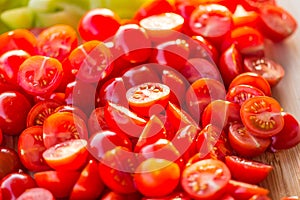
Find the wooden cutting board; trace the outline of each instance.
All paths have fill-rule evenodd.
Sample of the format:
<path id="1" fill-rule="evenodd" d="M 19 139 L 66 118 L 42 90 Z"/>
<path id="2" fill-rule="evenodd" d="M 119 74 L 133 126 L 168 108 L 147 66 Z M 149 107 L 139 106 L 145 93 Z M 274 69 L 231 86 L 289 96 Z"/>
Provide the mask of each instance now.
<path id="1" fill-rule="evenodd" d="M 272 45 L 272 48 L 268 48 L 268 52 L 273 59 L 283 65 L 286 73 L 284 79 L 272 90 L 273 94 L 280 102 L 284 110 L 291 113 L 300 121 L 300 12 L 299 8 L 300 4 L 300 0 L 277 0 L 277 3 L 292 14 L 298 22 L 299 26 L 296 33 L 295 33 L 283 42 L 279 44 Z M 285 196 L 300 196 L 300 145 L 291 149 L 275 153 L 267 153 L 260 158 L 261 160 L 274 166 L 274 169 L 267 179 L 267 180 L 263 182 L 262 186 L 267 187 L 270 191 L 270 197 L 274 200 L 278 200 Z"/>

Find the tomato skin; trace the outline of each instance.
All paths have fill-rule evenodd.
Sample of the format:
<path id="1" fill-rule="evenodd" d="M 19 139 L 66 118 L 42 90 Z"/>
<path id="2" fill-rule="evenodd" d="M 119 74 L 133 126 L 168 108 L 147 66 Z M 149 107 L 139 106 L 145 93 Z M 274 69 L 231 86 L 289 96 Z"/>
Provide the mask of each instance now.
<path id="1" fill-rule="evenodd" d="M 78 200 L 83 199 L 94 199 L 98 198 L 103 191 L 104 189 L 104 185 L 102 181 L 98 172 L 98 162 L 94 160 L 90 160 L 83 170 L 82 171 L 80 176 L 73 188 L 70 197 L 70 199 Z"/>
<path id="2" fill-rule="evenodd" d="M 186 167 L 182 174 L 181 184 L 185 192 L 187 192 L 192 198 L 204 200 L 212 199 L 216 199 L 220 198 L 226 190 L 226 187 L 231 177 L 230 171 L 227 167 L 222 161 L 210 159 L 206 159 L 194 163 L 190 166 Z"/>
<path id="3" fill-rule="evenodd" d="M 227 86 L 228 87 L 231 82 L 235 77 L 243 72 L 242 56 L 237 48 L 236 44 L 232 44 L 230 47 L 223 52 L 220 58 L 219 69 L 223 79 L 225 86 Z"/>
<path id="4" fill-rule="evenodd" d="M 225 162 L 229 169 L 230 169 L 233 179 L 244 182 L 252 184 L 258 184 L 265 179 L 273 168 L 271 165 L 269 165 L 259 162 L 250 160 L 235 156 L 226 156 L 225 158 Z"/>
<path id="5" fill-rule="evenodd" d="M 0 180 L 7 175 L 11 173 L 16 172 L 22 168 L 20 158 L 18 157 L 18 153 L 13 149 L 9 147 L 6 147 L 0 146 Z"/>
<path id="6" fill-rule="evenodd" d="M 33 175 L 36 182 L 39 187 L 44 188 L 48 190 L 52 193 L 55 198 L 65 198 L 69 196 L 71 194 L 73 187 L 80 176 L 80 172 L 67 170 L 68 171 L 53 171 L 52 170 L 48 171 L 38 172 Z"/>
<path id="7" fill-rule="evenodd" d="M 80 34 L 80 35 L 85 41 L 96 40 L 104 41 L 114 35 L 120 26 L 120 19 L 118 15 L 109 9 L 105 8 L 97 8 L 89 11 L 83 16 L 82 17 L 78 24 L 78 30 Z"/>
<path id="8" fill-rule="evenodd" d="M 47 28 L 42 31 L 37 37 L 37 54 L 55 58 L 59 60 L 59 61 L 63 61 L 71 52 L 76 46 L 77 48 L 78 42 L 77 34 L 76 32 L 71 26 L 62 24 L 57 24 L 59 25 L 54 25 Z"/>
<path id="9" fill-rule="evenodd" d="M 178 165 L 174 162 L 162 159 L 154 158 L 150 158 L 142 162 L 141 162 L 135 171 L 134 176 L 134 182 L 139 192 L 146 196 L 154 197 L 158 197 L 167 195 L 171 193 L 177 186 L 179 182 L 180 178 L 180 169 Z"/>
<path id="10" fill-rule="evenodd" d="M 297 145 L 300 141 L 300 132 L 299 123 L 297 119 L 291 114 L 286 112 L 284 112 L 280 114 L 282 114 L 284 121 L 284 126 L 282 130 L 279 133 L 272 137 L 272 142 L 270 148 L 274 152 L 279 150 L 291 148 Z"/>
<path id="11" fill-rule="evenodd" d="M 96 107 L 91 113 L 88 119 L 87 125 L 88 123 L 88 128 L 90 135 L 92 135 L 96 134 L 96 133 L 104 130 L 108 130 L 109 128 L 106 122 L 104 114 L 104 107 Z"/>
<path id="12" fill-rule="evenodd" d="M 28 189 L 21 194 L 18 198 L 18 200 L 22 200 L 35 199 L 52 200 L 56 200 L 55 199 L 51 192 L 48 190 L 44 188 L 34 187 L 36 188 L 32 188 Z"/>
<path id="13" fill-rule="evenodd" d="M 10 50 L 23 50 L 27 52 L 31 55 L 35 55 L 36 53 L 36 38 L 29 30 L 25 29 L 16 29 L 11 31 L 3 33 L 0 36 L 0 55 Z"/>
<path id="14" fill-rule="evenodd" d="M 106 193 L 102 196 L 101 195 L 101 200 L 140 200 L 142 195 L 139 193 L 126 194 L 126 195 L 118 193 L 114 191 L 110 191 Z"/>
<path id="15" fill-rule="evenodd" d="M 251 131 L 253 135 L 264 138 L 267 138 L 277 134 L 283 129 L 284 125 L 284 120 L 281 114 L 281 107 L 278 101 L 272 97 L 262 96 L 257 96 L 246 100 L 241 106 L 240 113 L 242 122 L 249 131 Z"/>
<path id="16" fill-rule="evenodd" d="M 278 6 L 269 4 L 259 8 L 259 21 L 260 31 L 268 38 L 275 42 L 279 42 L 290 36 L 290 35 L 294 33 L 297 28 L 297 22 L 293 16 L 288 12 L 284 9 Z"/>
<path id="17" fill-rule="evenodd" d="M 18 141 L 18 152 L 20 159 L 22 163 L 26 168 L 27 169 L 31 171 L 40 171 L 49 170 L 50 168 L 45 161 L 42 155 L 46 148 L 44 145 L 43 140 L 43 128 L 40 126 L 32 126 L 30 127 L 25 129 L 20 135 Z"/>
<path id="18" fill-rule="evenodd" d="M 18 135 L 25 129 L 26 125 L 26 119 L 27 115 L 31 108 L 31 104 L 27 98 L 22 94 L 16 91 L 11 91 L 7 92 L 4 92 L 0 94 L 0 127 L 4 134 L 11 135 Z"/>
<path id="19" fill-rule="evenodd" d="M 24 173 L 13 173 L 9 174 L 2 179 L 0 183 L 0 189 L 2 194 L 2 198 L 5 199 L 12 199 L 10 200 L 16 199 L 25 191 L 36 186 L 35 180 L 29 175 Z"/>
<path id="20" fill-rule="evenodd" d="M 32 95 L 45 95 L 51 93 L 56 89 L 57 89 L 62 80 L 63 76 L 63 71 L 61 63 L 57 59 L 50 57 L 42 56 L 38 55 L 36 56 L 32 56 L 24 61 L 20 66 L 18 74 L 18 84 L 28 93 Z"/>

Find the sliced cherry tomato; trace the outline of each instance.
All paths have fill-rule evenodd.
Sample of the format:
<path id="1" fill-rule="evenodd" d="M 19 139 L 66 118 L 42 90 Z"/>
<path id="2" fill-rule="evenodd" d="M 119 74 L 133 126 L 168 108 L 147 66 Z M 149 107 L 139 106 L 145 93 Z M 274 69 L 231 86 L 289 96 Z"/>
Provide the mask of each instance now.
<path id="1" fill-rule="evenodd" d="M 258 17 L 259 19 L 259 14 L 255 11 L 249 11 L 245 10 L 245 8 L 240 4 L 239 4 L 233 14 L 233 17 L 234 27 L 239 27 L 246 26 L 255 28 L 257 27 Z"/>
<path id="2" fill-rule="evenodd" d="M 230 85 L 229 84 L 229 89 L 237 85 L 250 85 L 259 89 L 266 95 L 269 96 L 271 96 L 271 89 L 270 85 L 266 79 L 259 75 L 253 72 L 244 72 L 234 78 Z"/>
<path id="3" fill-rule="evenodd" d="M 261 7 L 259 7 L 259 19 L 260 31 L 268 38 L 275 42 L 279 42 L 286 38 L 295 32 L 297 27 L 297 22 L 295 19 L 289 12 L 282 8 L 278 6 L 270 4 L 266 4 L 265 6 Z"/>
<path id="4" fill-rule="evenodd" d="M 55 199 L 52 193 L 48 190 L 44 188 L 34 187 L 36 188 L 31 188 L 24 191 L 17 199 L 20 200 L 39 199 L 48 200 L 55 200 Z"/>
<path id="5" fill-rule="evenodd" d="M 34 179 L 29 175 L 24 173 L 13 173 L 9 174 L 2 179 L 0 183 L 0 188 L 2 195 L 3 200 L 6 199 L 17 199 L 22 193 L 28 189 L 33 188 L 37 186 Z"/>
<path id="6" fill-rule="evenodd" d="M 104 130 L 108 130 L 109 128 L 109 127 L 106 121 L 104 114 L 104 107 L 98 107 L 93 110 L 88 119 L 88 127 L 90 135 L 92 135 L 98 132 L 100 132 Z"/>
<path id="7" fill-rule="evenodd" d="M 131 88 L 126 92 L 126 96 L 128 100 L 130 108 L 139 115 L 144 116 L 149 116 L 149 117 L 154 114 L 157 114 L 165 110 L 166 105 L 167 106 L 170 94 L 170 88 L 166 85 L 158 83 L 154 83 L 148 82 L 150 83 L 145 83 Z"/>
<path id="8" fill-rule="evenodd" d="M 265 179 L 273 168 L 271 165 L 266 164 L 256 161 L 249 160 L 241 157 L 235 156 L 226 156 L 225 158 L 226 164 L 230 170 L 232 175 L 232 178 L 236 180 L 252 184 L 258 184 Z"/>
<path id="9" fill-rule="evenodd" d="M 240 115 L 241 115 L 241 119 L 246 128 L 250 130 L 254 136 L 255 135 L 259 137 L 267 138 L 277 134 L 283 129 L 284 125 L 284 120 L 281 114 L 281 107 L 278 101 L 271 97 L 263 96 L 257 96 L 246 100 L 241 106 Z"/>
<path id="10" fill-rule="evenodd" d="M 189 111 L 196 121 L 200 122 L 201 115 L 206 106 L 212 101 L 214 100 L 221 99 L 225 99 L 226 92 L 225 89 L 224 85 L 220 82 L 214 79 L 208 78 L 203 78 L 196 80 L 188 89 L 185 96 L 187 109 Z"/>
<path id="11" fill-rule="evenodd" d="M 284 76 L 285 75 L 285 71 L 283 67 L 278 63 L 271 59 L 266 57 L 248 57 L 244 58 L 244 71 L 247 71 L 256 73 L 265 78 L 269 83 L 271 87 L 275 87 Z"/>
<path id="12" fill-rule="evenodd" d="M 121 146 L 131 150 L 133 149 L 133 145 L 131 141 L 128 137 L 128 136 L 120 132 L 119 133 L 108 130 L 104 130 L 106 131 L 100 131 L 94 134 L 89 138 L 88 145 L 88 149 L 91 154 L 98 160 L 99 160 L 103 157 L 106 152 L 113 149 L 118 146 Z"/>
<path id="13" fill-rule="evenodd" d="M 101 200 L 140 200 L 142 197 L 143 196 L 139 193 L 138 192 L 130 194 L 121 194 L 114 191 L 108 191 L 108 192 L 103 195 L 102 194 Z"/>
<path id="14" fill-rule="evenodd" d="M 88 120 L 87 115 L 79 108 L 75 106 L 71 105 L 61 105 L 56 108 L 55 108 L 54 112 L 69 112 L 78 116 L 85 122 L 89 121 Z"/>
<path id="15" fill-rule="evenodd" d="M 9 91 L 1 93 L 0 94 L 0 127 L 4 134 L 11 135 L 18 135 L 25 129 L 26 125 L 26 118 L 31 108 L 31 104 L 27 98 L 22 94 L 16 91 Z"/>
<path id="16" fill-rule="evenodd" d="M 226 95 L 225 99 L 228 101 L 242 105 L 243 102 L 250 98 L 257 96 L 265 96 L 265 95 L 262 91 L 257 88 L 250 85 L 237 85 L 229 89 Z"/>
<path id="17" fill-rule="evenodd" d="M 171 161 L 163 159 L 155 158 L 150 158 L 142 162 L 141 162 L 135 171 L 134 176 L 134 182 L 139 192 L 146 196 L 157 197 L 167 195 L 173 192 L 177 186 L 179 182 L 180 178 L 180 170 L 179 166 L 175 163 Z"/>
<path id="18" fill-rule="evenodd" d="M 6 147 L 0 146 L 0 180 L 7 175 L 11 173 L 16 172 L 22 168 L 20 159 L 17 152 L 13 149 L 9 147 Z"/>
<path id="19" fill-rule="evenodd" d="M 268 195 L 269 191 L 269 190 L 266 189 L 259 186 L 242 182 L 231 180 L 230 179 L 227 189 L 228 193 L 234 197 L 235 198 L 241 200 L 249 200 L 252 196 L 257 195 Z"/>
<path id="20" fill-rule="evenodd" d="M 146 17 L 139 22 L 140 26 L 144 28 L 147 32 L 152 41 L 157 44 L 163 41 L 170 40 L 174 40 L 179 37 L 178 36 L 183 26 L 184 22 L 184 18 L 181 16 L 173 12 L 167 12 L 159 14 L 158 14 Z"/>
<path id="21" fill-rule="evenodd" d="M 1 129 L 0 130 L 0 146 L 1 146 L 3 139 L 3 133 Z"/>
<path id="22" fill-rule="evenodd" d="M 260 8 L 265 6 L 266 5 L 270 4 L 272 5 L 276 5 L 276 0 L 242 0 L 241 3 L 246 9 L 252 11 L 252 10 L 256 11 Z"/>
<path id="23" fill-rule="evenodd" d="M 297 196 L 288 196 L 290 197 L 284 197 L 280 199 L 282 200 L 299 200 L 299 197 Z"/>
<path id="24" fill-rule="evenodd" d="M 38 35 L 37 40 L 37 52 L 38 54 L 58 59 L 59 61 L 63 61 L 71 52 L 72 50 L 76 48 L 78 44 L 78 40 L 76 30 L 72 27 L 68 25 L 62 24 L 57 24 L 59 25 L 54 25 L 49 27 L 45 29 Z"/>
<path id="25" fill-rule="evenodd" d="M 95 8 L 85 13 L 80 20 L 78 24 L 78 30 L 80 34 L 84 41 L 97 40 L 103 41 L 113 36 L 119 28 L 120 26 L 120 19 L 118 15 L 111 10 L 106 8 Z"/>
<path id="26" fill-rule="evenodd" d="M 54 114 L 55 109 L 61 105 L 58 101 L 52 100 L 45 100 L 37 103 L 31 108 L 27 116 L 27 127 L 34 126 L 42 126 L 46 118 L 52 114 L 53 112 Z"/>
<path id="27" fill-rule="evenodd" d="M 75 139 L 87 139 L 87 134 L 88 134 L 86 125 L 84 121 L 78 116 L 69 112 L 56 112 L 58 113 L 54 113 L 47 118 L 44 122 L 43 127 L 43 140 L 46 148 L 48 148 L 54 145 L 68 140 Z"/>
<path id="28" fill-rule="evenodd" d="M 278 150 L 291 148 L 297 145 L 300 141 L 300 129 L 298 120 L 291 114 L 286 112 L 282 112 L 281 115 L 283 116 L 284 122 L 284 126 L 282 130 L 279 133 L 272 137 L 272 142 L 271 147 L 270 147 L 272 151 L 276 151 Z"/>
<path id="29" fill-rule="evenodd" d="M 243 69 L 242 56 L 237 48 L 236 44 L 234 42 L 230 47 L 223 52 L 220 58 L 219 69 L 223 79 L 225 86 L 227 86 L 228 87 L 231 82 L 235 77 L 243 72 Z"/>
<path id="30" fill-rule="evenodd" d="M 231 30 L 233 26 L 233 23 L 232 14 L 228 9 L 227 7 L 217 4 L 209 4 L 205 5 L 200 5 L 192 12 L 189 24 L 192 31 L 195 35 L 200 35 L 214 43 L 217 47 L 225 37 Z"/>
<path id="31" fill-rule="evenodd" d="M 151 54 L 152 50 L 152 44 L 146 31 L 146 30 L 138 25 L 134 24 L 128 24 L 120 26 L 120 27 L 114 36 L 113 40 L 115 45 L 114 48 L 119 52 L 121 57 L 126 60 L 132 63 L 142 63 L 146 61 L 147 61 Z"/>
<path id="32" fill-rule="evenodd" d="M 38 172 L 33 175 L 36 182 L 39 187 L 44 188 L 50 191 L 56 199 L 68 197 L 71 193 L 74 186 L 76 182 L 80 176 L 80 172 L 72 170 L 62 170 L 58 171 L 48 171 Z"/>
<path id="33" fill-rule="evenodd" d="M 188 194 L 192 196 L 192 198 L 204 200 L 213 199 L 217 199 L 221 197 L 224 193 L 226 191 L 226 187 L 231 177 L 230 171 L 224 163 L 218 160 L 209 159 L 205 159 L 197 162 L 189 166 L 183 171 L 182 176 L 181 183 L 183 188 Z"/>
<path id="34" fill-rule="evenodd" d="M 34 171 L 40 171 L 49 170 L 50 168 L 45 161 L 42 155 L 46 148 L 44 145 L 43 140 L 43 128 L 40 126 L 32 126 L 30 127 L 25 129 L 20 135 L 18 141 L 18 151 L 19 157 L 22 163 L 26 168 L 27 170 Z"/>
<path id="35" fill-rule="evenodd" d="M 34 95 L 43 95 L 51 93 L 58 87 L 62 80 L 63 75 L 63 71 L 61 63 L 57 59 L 49 57 L 43 56 L 32 56 L 24 61 L 20 66 L 18 76 L 18 82 L 21 87 L 28 93 Z"/>
<path id="36" fill-rule="evenodd" d="M 103 191 L 104 189 L 104 185 L 102 181 L 98 172 L 98 162 L 94 160 L 90 160 L 83 170 L 82 171 L 80 176 L 73 188 L 70 197 L 70 199 L 78 200 L 83 199 L 94 199 L 98 198 Z"/>
<path id="37" fill-rule="evenodd" d="M 137 159 L 134 154 L 127 149 L 119 146 L 105 153 L 99 164 L 99 170 L 100 176 L 106 186 L 111 189 L 111 190 L 121 194 L 128 194 L 135 193 L 137 190 L 133 178 L 133 174 L 137 166 Z"/>
<path id="38" fill-rule="evenodd" d="M 262 34 L 256 29 L 251 27 L 245 26 L 241 26 L 243 27 L 238 27 L 232 30 L 231 32 L 226 38 L 222 44 L 222 49 L 223 51 L 230 47 L 233 43 L 237 45 L 237 49 L 239 50 L 241 54 L 246 55 L 264 55 L 265 46 L 264 45 L 264 38 Z"/>
<path id="39" fill-rule="evenodd" d="M 248 200 L 272 200 L 266 195 L 254 195 Z"/>
<path id="40" fill-rule="evenodd" d="M 7 82 L 16 85 L 18 85 L 17 80 L 19 68 L 22 63 L 28 58 L 30 57 L 30 54 L 23 50 L 10 50 L 1 55 L 0 60 L 0 79 L 4 79 L 3 82 Z"/>
<path id="41" fill-rule="evenodd" d="M 0 55 L 10 50 L 23 50 L 27 52 L 31 55 L 35 55 L 36 53 L 36 37 L 29 30 L 25 29 L 16 29 L 11 31 L 3 33 L 0 36 Z"/>
<path id="42" fill-rule="evenodd" d="M 250 132 L 246 129 L 242 123 L 234 123 L 229 126 L 228 137 L 230 143 L 232 148 L 236 152 L 240 155 L 246 157 L 254 157 L 260 155 L 264 152 L 265 152 L 271 143 L 271 142 L 270 138 L 259 138 L 255 136 Z"/>
<path id="43" fill-rule="evenodd" d="M 76 75 L 77 78 L 85 82 L 94 83 L 102 80 L 108 76 L 112 70 L 111 60 L 112 62 L 112 55 L 110 49 L 104 45 L 104 43 L 96 40 L 92 40 L 84 43 L 76 47 L 70 54 L 68 58 L 70 63 L 72 72 Z"/>
<path id="44" fill-rule="evenodd" d="M 65 141 L 50 147 L 44 151 L 42 155 L 47 164 L 52 168 L 56 170 L 78 170 L 80 169 L 86 164 L 88 156 L 87 145 L 87 141 L 83 139 L 73 139 L 71 140 Z"/>

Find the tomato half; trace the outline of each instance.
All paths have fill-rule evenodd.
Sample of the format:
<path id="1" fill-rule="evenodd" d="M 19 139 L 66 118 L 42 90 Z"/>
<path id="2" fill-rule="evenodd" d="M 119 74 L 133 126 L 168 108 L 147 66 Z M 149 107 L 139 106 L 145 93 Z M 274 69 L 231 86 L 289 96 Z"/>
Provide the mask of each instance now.
<path id="1" fill-rule="evenodd" d="M 231 177 L 230 171 L 226 165 L 222 162 L 218 160 L 209 159 L 205 159 L 194 163 L 191 165 L 185 168 L 182 174 L 181 184 L 184 190 L 185 191 L 194 198 L 200 200 L 217 199 L 221 197 L 226 190 L 226 187 Z"/>
<path id="2" fill-rule="evenodd" d="M 253 184 L 257 184 L 264 180 L 268 175 L 273 168 L 271 165 L 266 164 L 256 161 L 249 160 L 241 157 L 235 156 L 226 156 L 225 159 L 226 164 L 230 170 L 232 175 L 233 179 L 244 182 Z"/>
<path id="3" fill-rule="evenodd" d="M 21 87 L 28 93 L 34 95 L 43 95 L 51 93 L 58 87 L 62 80 L 63 76 L 63 71 L 61 63 L 57 59 L 49 57 L 43 56 L 32 56 L 24 61 L 20 66 L 18 74 L 18 82 Z"/>
<path id="4" fill-rule="evenodd" d="M 157 114 L 165 110 L 166 105 L 167 106 L 170 94 L 170 88 L 166 85 L 158 83 L 145 83 L 140 85 L 139 85 L 129 89 L 126 93 L 126 95 L 130 108 L 139 115 L 144 116 L 149 116 L 149 117 L 154 114 Z"/>
<path id="5" fill-rule="evenodd" d="M 36 188 L 32 188 L 28 189 L 21 194 L 18 198 L 18 200 L 22 200 L 35 199 L 52 200 L 56 200 L 55 199 L 52 193 L 48 190 L 44 188 L 34 187 Z"/>
<path id="6" fill-rule="evenodd" d="M 281 107 L 278 101 L 271 97 L 263 96 L 258 96 L 246 100 L 241 106 L 240 115 L 241 115 L 241 119 L 246 128 L 250 130 L 253 135 L 260 137 L 267 138 L 277 134 L 283 129 L 284 124 L 284 120 L 281 114 Z"/>

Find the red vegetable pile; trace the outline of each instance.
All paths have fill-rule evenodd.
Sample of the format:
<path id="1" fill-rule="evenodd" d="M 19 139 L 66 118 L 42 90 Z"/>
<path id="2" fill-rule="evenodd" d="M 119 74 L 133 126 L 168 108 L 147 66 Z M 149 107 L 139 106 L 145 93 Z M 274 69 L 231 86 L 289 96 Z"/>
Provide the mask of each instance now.
<path id="1" fill-rule="evenodd" d="M 60 24 L 42 29 L 36 28 L 31 30 L 19 29 L 4 33 L 0 37 L 0 199 L 118 199 L 155 199 L 248 200 L 269 199 L 269 190 L 259 185 L 273 169 L 271 165 L 256 161 L 256 157 L 267 151 L 277 151 L 294 147 L 300 142 L 299 123 L 291 113 L 285 112 L 278 101 L 272 97 L 271 89 L 284 77 L 284 68 L 266 55 L 267 42 L 281 42 L 296 30 L 297 24 L 293 17 L 273 0 L 243 0 L 239 1 L 223 0 L 203 0 L 177 1 L 173 4 L 165 0 L 157 0 L 143 5 L 132 19 L 120 19 L 113 11 L 106 8 L 98 8 L 87 12 L 81 19 L 76 30 L 68 25 Z"/>

